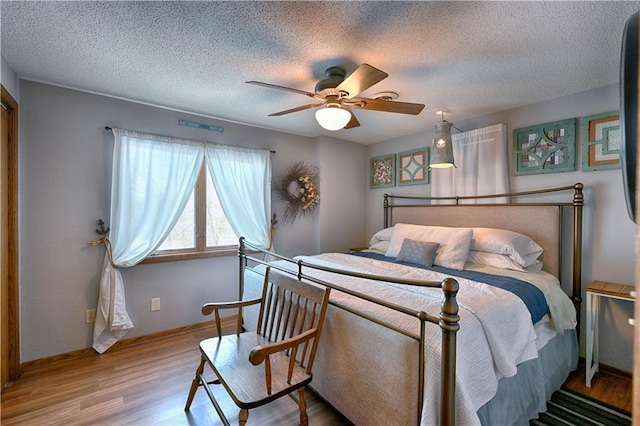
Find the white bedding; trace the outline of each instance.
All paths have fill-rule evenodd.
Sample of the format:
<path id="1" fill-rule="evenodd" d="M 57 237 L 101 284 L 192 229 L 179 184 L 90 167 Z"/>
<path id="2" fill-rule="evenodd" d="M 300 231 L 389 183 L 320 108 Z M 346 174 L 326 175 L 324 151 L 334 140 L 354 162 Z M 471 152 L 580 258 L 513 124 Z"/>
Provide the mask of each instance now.
<path id="1" fill-rule="evenodd" d="M 502 269 L 476 264 L 466 263 L 465 269 L 496 275 L 510 276 L 530 283 L 534 285 L 542 291 L 549 306 L 550 312 L 550 320 L 555 330 L 561 333 L 565 330 L 575 328 L 577 324 L 576 312 L 572 301 L 562 290 L 558 279 L 552 275 L 544 271 L 539 271 L 534 273 L 528 272 L 523 272 L 507 269 Z"/>
<path id="2" fill-rule="evenodd" d="M 480 424 L 475 412 L 495 395 L 499 378 L 513 376 L 519 363 L 537 357 L 536 332 L 524 303 L 516 296 L 507 291 L 491 286 L 459 278 L 460 288 L 457 299 L 460 307 L 460 330 L 457 335 L 458 358 L 456 376 L 456 424 Z M 308 268 L 306 273 L 343 287 L 362 292 L 384 300 L 435 315 L 439 314 L 442 295 L 441 289 L 391 284 L 342 276 Z M 340 269 L 381 275 L 440 281 L 447 276 L 435 272 L 403 265 L 337 253 L 328 253 L 315 256 L 303 256 L 295 258 L 309 263 Z M 547 273 L 524 273 L 506 270 L 501 273 L 530 281 L 543 291 L 551 309 L 551 318 L 556 328 L 571 328 L 575 323 L 575 312 L 569 299 L 558 286 L 557 280 Z M 440 329 L 436 326 L 427 326 L 436 332 L 428 333 L 425 356 L 429 364 L 425 371 L 426 395 L 422 418 L 422 425 L 439 424 L 440 354 Z M 416 319 L 372 304 L 334 290 L 331 297 L 332 301 L 365 310 L 372 315 L 417 335 L 419 334 L 419 324 Z M 495 268 L 467 265 L 473 269 L 488 273 L 496 273 Z M 294 269 L 295 265 L 277 262 L 283 266 Z M 494 309 L 499 304 L 501 309 Z"/>

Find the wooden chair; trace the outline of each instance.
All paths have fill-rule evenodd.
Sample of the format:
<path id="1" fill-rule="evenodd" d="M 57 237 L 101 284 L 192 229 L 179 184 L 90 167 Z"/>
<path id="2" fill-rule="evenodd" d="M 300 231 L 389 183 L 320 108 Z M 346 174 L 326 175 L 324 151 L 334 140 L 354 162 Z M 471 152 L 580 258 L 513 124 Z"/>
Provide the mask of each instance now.
<path id="1" fill-rule="evenodd" d="M 201 361 L 196 371 L 185 407 L 188 411 L 199 386 L 203 386 L 221 419 L 225 425 L 230 425 L 208 385 L 221 383 L 240 410 L 239 425 L 245 425 L 248 418 L 248 410 L 263 405 L 298 389 L 298 402 L 301 425 L 308 425 L 304 394 L 305 386 L 312 381 L 312 367 L 329 298 L 330 289 L 313 285 L 290 276 L 267 268 L 261 298 L 236 302 L 208 303 L 202 307 L 203 315 L 214 313 L 218 337 L 204 340 L 200 343 Z M 237 334 L 221 336 L 219 309 L 239 308 Z M 256 332 L 242 332 L 242 307 L 261 304 Z M 203 374 L 205 363 L 209 364 L 218 379 L 207 383 Z"/>

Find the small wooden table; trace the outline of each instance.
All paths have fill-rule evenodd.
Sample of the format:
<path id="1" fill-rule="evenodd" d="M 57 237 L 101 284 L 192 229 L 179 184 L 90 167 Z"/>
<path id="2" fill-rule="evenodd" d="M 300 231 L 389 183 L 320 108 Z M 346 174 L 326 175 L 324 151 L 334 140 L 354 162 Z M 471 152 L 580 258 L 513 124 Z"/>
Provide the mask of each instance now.
<path id="1" fill-rule="evenodd" d="M 635 286 L 599 281 L 594 281 L 588 287 L 586 291 L 586 301 L 587 305 L 586 316 L 587 325 L 586 332 L 587 341 L 586 354 L 586 386 L 591 388 L 591 381 L 599 366 L 599 346 L 598 319 L 600 304 L 600 298 L 604 297 L 623 300 L 635 301 Z"/>
<path id="2" fill-rule="evenodd" d="M 365 250 L 366 250 L 370 247 L 366 246 L 361 246 L 363 247 L 357 247 L 349 248 L 349 253 L 359 252 Z"/>

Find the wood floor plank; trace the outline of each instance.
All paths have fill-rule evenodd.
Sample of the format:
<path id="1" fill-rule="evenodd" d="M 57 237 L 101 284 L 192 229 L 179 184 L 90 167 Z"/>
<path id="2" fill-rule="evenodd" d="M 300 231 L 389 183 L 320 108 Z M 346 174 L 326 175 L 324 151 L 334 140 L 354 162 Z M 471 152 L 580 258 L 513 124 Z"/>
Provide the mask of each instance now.
<path id="1" fill-rule="evenodd" d="M 189 412 L 184 412 L 184 406 L 194 373 L 200 359 L 198 344 L 203 339 L 212 337 L 211 329 L 204 329 L 120 349 L 100 355 L 90 356 L 47 364 L 33 362 L 20 379 L 10 384 L 2 393 L 0 422 L 4 425 L 162 425 L 173 426 L 222 425 L 204 390 L 198 390 Z M 575 390 L 627 410 L 631 410 L 631 379 L 601 371 L 594 377 L 592 389 L 584 386 L 584 368 L 578 368 L 564 384 Z M 299 424 L 297 404 L 291 398 L 282 398 L 272 403 L 250 411 L 248 425 L 276 425 Z M 351 423 L 309 390 L 307 396 L 309 423 L 315 425 L 351 425 Z M 214 386 L 214 391 L 230 421 L 235 422 L 238 410 L 222 388 Z"/>
<path id="2" fill-rule="evenodd" d="M 577 369 L 571 373 L 564 386 L 579 393 L 599 400 L 605 403 L 627 411 L 631 413 L 633 400 L 632 389 L 632 380 L 631 375 L 611 368 L 602 368 L 596 373 L 591 382 L 592 386 L 588 388 L 585 383 L 585 370 L 584 359 L 581 359 Z"/>
<path id="3" fill-rule="evenodd" d="M 135 425 L 146 424 L 179 426 L 199 424 L 216 425 L 221 423 L 203 389 L 197 393 L 190 411 L 184 412 L 184 406 L 193 375 L 200 359 L 198 343 L 205 338 L 212 337 L 212 330 L 201 330 L 125 348 L 98 356 L 66 360 L 49 365 L 35 364 L 18 380 L 5 389 L 2 395 L 1 424 L 8 425 L 61 424 L 70 425 Z M 283 398 L 275 402 L 251 411 L 248 424 L 260 425 L 275 424 L 298 424 L 298 411 L 296 403 L 291 398 Z M 321 399 L 308 392 L 308 411 L 311 423 L 317 425 L 348 425 L 351 424 L 338 413 L 328 408 Z M 221 387 L 214 391 L 223 403 L 223 408 L 231 420 L 237 418 L 237 408 Z"/>

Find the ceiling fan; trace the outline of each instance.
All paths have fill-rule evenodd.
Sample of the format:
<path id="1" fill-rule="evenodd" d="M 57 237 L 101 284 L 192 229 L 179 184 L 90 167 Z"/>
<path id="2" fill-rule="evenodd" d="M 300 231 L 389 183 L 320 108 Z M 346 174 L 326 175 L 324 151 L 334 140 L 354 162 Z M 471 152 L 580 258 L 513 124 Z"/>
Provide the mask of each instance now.
<path id="1" fill-rule="evenodd" d="M 347 77 L 344 69 L 337 66 L 330 67 L 325 71 L 326 78 L 321 80 L 316 84 L 314 93 L 293 88 L 255 81 L 249 81 L 245 83 L 302 94 L 317 101 L 317 102 L 270 114 L 268 116 L 278 116 L 314 108 L 323 107 L 316 111 L 316 119 L 321 126 L 328 130 L 348 129 L 360 126 L 359 122 L 353 113 L 352 108 L 406 114 L 417 115 L 425 108 L 423 104 L 399 102 L 393 100 L 397 95 L 390 92 L 385 96 L 370 98 L 358 97 L 357 95 L 386 78 L 388 74 L 368 64 L 363 64 Z"/>

